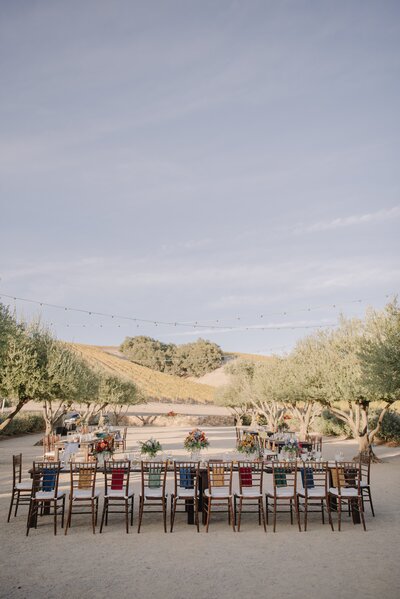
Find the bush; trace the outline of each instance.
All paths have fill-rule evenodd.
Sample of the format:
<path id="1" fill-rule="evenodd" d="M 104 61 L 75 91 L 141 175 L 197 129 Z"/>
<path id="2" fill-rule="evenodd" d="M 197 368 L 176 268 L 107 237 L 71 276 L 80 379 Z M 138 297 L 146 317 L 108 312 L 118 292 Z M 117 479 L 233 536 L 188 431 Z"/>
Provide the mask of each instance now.
<path id="1" fill-rule="evenodd" d="M 388 411 L 384 416 L 382 421 L 380 430 L 377 436 L 384 442 L 392 442 L 400 444 L 400 414 L 392 411 Z M 370 419 L 370 428 L 374 428 L 376 426 L 379 415 L 379 411 Z"/>
<path id="2" fill-rule="evenodd" d="M 351 429 L 342 421 L 332 414 L 327 410 L 324 410 L 321 415 L 315 421 L 313 428 L 315 431 L 323 435 L 330 436 L 343 436 L 350 437 L 352 436 Z"/>
<path id="3" fill-rule="evenodd" d="M 42 415 L 30 413 L 27 413 L 22 415 L 16 416 L 5 430 L 0 432 L 0 436 L 9 436 L 42 432 L 45 430 L 45 422 Z M 0 415 L 0 423 L 6 419 L 6 415 Z"/>

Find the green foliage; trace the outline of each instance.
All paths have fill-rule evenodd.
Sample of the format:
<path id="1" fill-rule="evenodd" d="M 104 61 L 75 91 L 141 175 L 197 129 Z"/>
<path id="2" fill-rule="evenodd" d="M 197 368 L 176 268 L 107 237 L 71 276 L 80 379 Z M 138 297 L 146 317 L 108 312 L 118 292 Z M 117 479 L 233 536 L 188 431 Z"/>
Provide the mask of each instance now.
<path id="1" fill-rule="evenodd" d="M 7 428 L 3 430 L 0 430 L 0 436 L 10 436 L 31 433 L 36 433 L 43 432 L 45 428 L 45 424 L 43 416 L 38 414 L 28 413 L 23 414 L 15 417 Z M 4 421 L 5 417 L 3 414 L 0 418 L 0 424 Z"/>
<path id="2" fill-rule="evenodd" d="M 182 377 L 191 376 L 199 377 L 218 368 L 222 363 L 223 359 L 223 355 L 219 346 L 206 340 L 200 339 L 195 342 L 177 346 L 173 344 L 165 344 L 153 338 L 142 336 L 136 337 L 127 337 L 121 345 L 120 349 L 131 361 L 156 371 L 167 373 Z"/>
<path id="3" fill-rule="evenodd" d="M 393 411 L 389 411 L 384 415 L 378 435 L 380 439 L 386 442 L 391 442 L 395 443 L 400 444 L 400 414 Z M 379 413 L 376 413 L 371 419 L 371 428 L 375 426 L 378 419 Z"/>
<path id="4" fill-rule="evenodd" d="M 323 435 L 330 436 L 342 436 L 351 437 L 352 433 L 350 427 L 345 424 L 342 420 L 338 418 L 327 410 L 324 410 L 320 416 L 316 418 L 313 429 Z"/>

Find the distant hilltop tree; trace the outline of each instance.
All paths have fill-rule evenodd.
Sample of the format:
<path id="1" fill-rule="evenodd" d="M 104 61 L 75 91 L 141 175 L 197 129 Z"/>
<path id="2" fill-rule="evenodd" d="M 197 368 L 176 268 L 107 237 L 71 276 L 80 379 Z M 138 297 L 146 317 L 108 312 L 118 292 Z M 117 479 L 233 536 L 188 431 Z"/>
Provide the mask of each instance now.
<path id="1" fill-rule="evenodd" d="M 135 337 L 127 337 L 121 345 L 120 349 L 126 356 L 131 361 L 154 370 L 182 377 L 186 377 L 190 376 L 199 377 L 214 370 L 222 365 L 223 359 L 223 353 L 220 347 L 216 344 L 206 340 L 200 339 L 196 342 L 179 345 L 163 343 L 155 339 L 145 336 L 139 336 Z"/>

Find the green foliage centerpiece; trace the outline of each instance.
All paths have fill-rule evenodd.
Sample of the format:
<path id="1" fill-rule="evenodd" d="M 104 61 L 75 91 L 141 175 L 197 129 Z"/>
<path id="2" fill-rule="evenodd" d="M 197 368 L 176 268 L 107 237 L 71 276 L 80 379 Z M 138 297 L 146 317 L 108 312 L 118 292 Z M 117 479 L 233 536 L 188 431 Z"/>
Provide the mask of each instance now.
<path id="1" fill-rule="evenodd" d="M 150 457 L 151 458 L 155 458 L 157 454 L 157 453 L 162 451 L 162 447 L 160 443 L 156 439 L 152 438 L 151 438 L 146 441 L 140 441 L 139 443 L 141 447 L 140 451 L 141 455 Z"/>

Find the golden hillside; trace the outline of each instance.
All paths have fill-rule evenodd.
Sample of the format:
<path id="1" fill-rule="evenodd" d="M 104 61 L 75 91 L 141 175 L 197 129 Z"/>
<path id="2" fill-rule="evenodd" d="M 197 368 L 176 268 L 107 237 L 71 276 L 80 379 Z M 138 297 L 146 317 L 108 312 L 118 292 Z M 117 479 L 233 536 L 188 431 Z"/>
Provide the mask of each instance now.
<path id="1" fill-rule="evenodd" d="M 213 402 L 214 396 L 214 390 L 211 386 L 187 380 L 182 378 L 152 370 L 146 367 L 135 364 L 120 355 L 117 348 L 104 348 L 96 346 L 79 344 L 70 344 L 83 358 L 93 366 L 103 368 L 112 373 L 126 378 L 135 383 L 148 398 L 162 400 L 164 399 L 179 402 L 192 400 L 203 403 Z"/>

